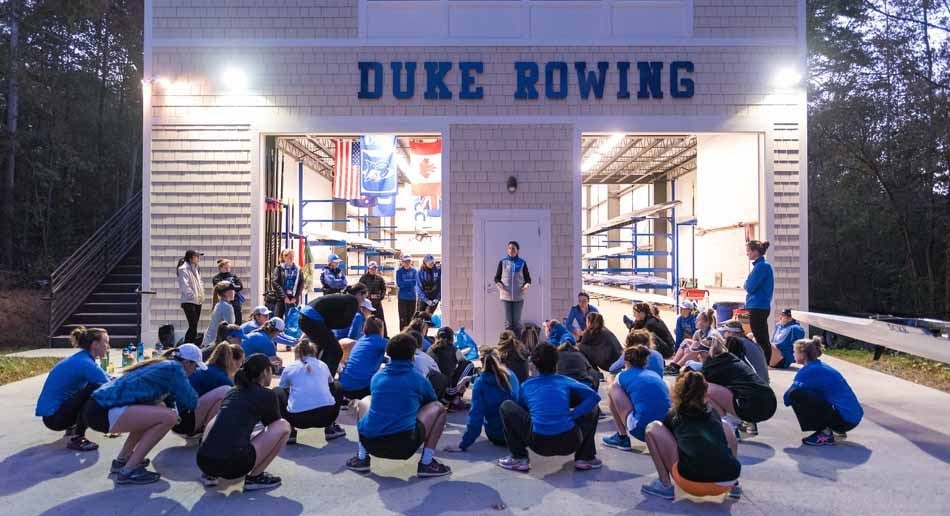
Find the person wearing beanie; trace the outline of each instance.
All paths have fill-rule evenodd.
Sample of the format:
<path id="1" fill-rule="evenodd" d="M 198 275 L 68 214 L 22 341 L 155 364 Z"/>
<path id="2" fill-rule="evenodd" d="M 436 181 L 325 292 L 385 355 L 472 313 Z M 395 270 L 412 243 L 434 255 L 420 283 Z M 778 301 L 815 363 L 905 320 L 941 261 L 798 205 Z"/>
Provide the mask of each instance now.
<path id="1" fill-rule="evenodd" d="M 388 332 L 385 321 L 385 313 L 383 307 L 383 301 L 385 300 L 387 292 L 387 287 L 385 278 L 380 274 L 377 262 L 372 261 L 367 264 L 367 272 L 361 276 L 358 282 L 367 286 L 367 297 L 373 307 L 373 315 L 380 319 L 383 323 L 383 336 L 388 338 Z"/>

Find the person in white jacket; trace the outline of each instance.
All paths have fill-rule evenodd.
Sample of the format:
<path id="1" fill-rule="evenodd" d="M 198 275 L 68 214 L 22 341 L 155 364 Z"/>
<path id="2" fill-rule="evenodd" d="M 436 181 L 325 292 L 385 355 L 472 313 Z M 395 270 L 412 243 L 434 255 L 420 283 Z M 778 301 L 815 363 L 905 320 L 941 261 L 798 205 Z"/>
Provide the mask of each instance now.
<path id="1" fill-rule="evenodd" d="M 204 255 L 194 250 L 188 250 L 183 258 L 178 261 L 177 270 L 177 277 L 182 309 L 185 315 L 188 326 L 184 339 L 185 343 L 194 343 L 197 335 L 197 328 L 201 313 L 204 294 L 199 268 L 200 257 Z"/>
<path id="2" fill-rule="evenodd" d="M 213 309 L 208 329 L 204 334 L 201 346 L 207 346 L 217 342 L 217 335 L 218 327 L 223 321 L 232 324 L 235 322 L 235 313 L 232 302 L 236 294 L 236 289 L 235 285 L 227 281 L 220 281 L 214 287 L 214 293 L 218 300 Z"/>

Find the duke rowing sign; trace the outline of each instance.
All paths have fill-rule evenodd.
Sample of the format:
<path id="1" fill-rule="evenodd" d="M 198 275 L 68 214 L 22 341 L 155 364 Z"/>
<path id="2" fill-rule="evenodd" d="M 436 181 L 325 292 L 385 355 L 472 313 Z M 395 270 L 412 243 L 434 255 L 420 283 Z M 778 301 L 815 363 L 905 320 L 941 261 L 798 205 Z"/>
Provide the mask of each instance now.
<path id="1" fill-rule="evenodd" d="M 597 62 L 590 65 L 584 61 L 552 61 L 544 63 L 529 61 L 513 62 L 515 90 L 511 93 L 518 100 L 536 100 L 543 94 L 546 99 L 559 100 L 575 94 L 582 99 L 602 99 L 605 94 L 621 99 L 662 99 L 664 95 L 662 79 L 664 73 L 669 75 L 669 95 L 673 98 L 692 98 L 696 87 L 691 77 L 695 65 L 690 61 L 673 61 L 667 64 L 661 61 L 637 61 Z M 462 100 L 478 100 L 485 96 L 484 86 L 478 85 L 478 76 L 484 72 L 484 63 L 480 61 L 458 61 L 458 83 L 448 84 L 447 77 L 456 64 L 450 61 L 427 61 L 422 63 L 424 78 L 424 98 L 428 100 L 449 100 L 456 97 Z M 358 98 L 372 100 L 384 97 L 384 80 L 388 73 L 392 97 L 399 99 L 412 99 L 416 93 L 416 77 L 419 67 L 416 61 L 389 61 L 388 66 L 376 61 L 360 61 L 358 65 L 360 80 Z M 616 91 L 605 91 L 609 74 L 616 74 Z"/>

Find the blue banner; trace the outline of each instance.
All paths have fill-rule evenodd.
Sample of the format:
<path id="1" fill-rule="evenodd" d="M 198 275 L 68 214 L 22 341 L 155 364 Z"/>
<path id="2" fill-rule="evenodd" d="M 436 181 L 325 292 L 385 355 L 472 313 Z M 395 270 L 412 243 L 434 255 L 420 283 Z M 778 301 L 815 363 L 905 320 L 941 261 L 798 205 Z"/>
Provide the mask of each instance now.
<path id="1" fill-rule="evenodd" d="M 396 137 L 392 135 L 368 135 L 361 138 L 360 193 L 365 196 L 374 196 L 379 197 L 396 195 L 398 186 L 398 177 L 396 163 L 394 157 L 394 152 L 396 148 Z"/>
<path id="2" fill-rule="evenodd" d="M 390 217 L 395 216 L 396 208 L 396 195 L 391 195 L 393 196 L 378 197 L 376 206 L 373 207 L 372 212 L 372 216 L 381 217 Z"/>

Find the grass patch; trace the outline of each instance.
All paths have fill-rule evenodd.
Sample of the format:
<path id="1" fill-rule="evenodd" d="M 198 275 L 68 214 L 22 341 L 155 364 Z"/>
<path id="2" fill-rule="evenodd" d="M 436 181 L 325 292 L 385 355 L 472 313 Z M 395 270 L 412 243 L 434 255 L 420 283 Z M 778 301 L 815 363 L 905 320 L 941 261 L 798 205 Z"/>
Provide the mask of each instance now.
<path id="1" fill-rule="evenodd" d="M 919 384 L 950 393 L 950 365 L 902 353 L 885 352 L 878 361 L 873 361 L 873 352 L 865 350 L 836 348 L 824 350 L 828 355 Z"/>
<path id="2" fill-rule="evenodd" d="M 58 362 L 63 358 L 49 357 L 20 357 L 0 356 L 0 385 L 4 385 L 48 372 Z"/>

